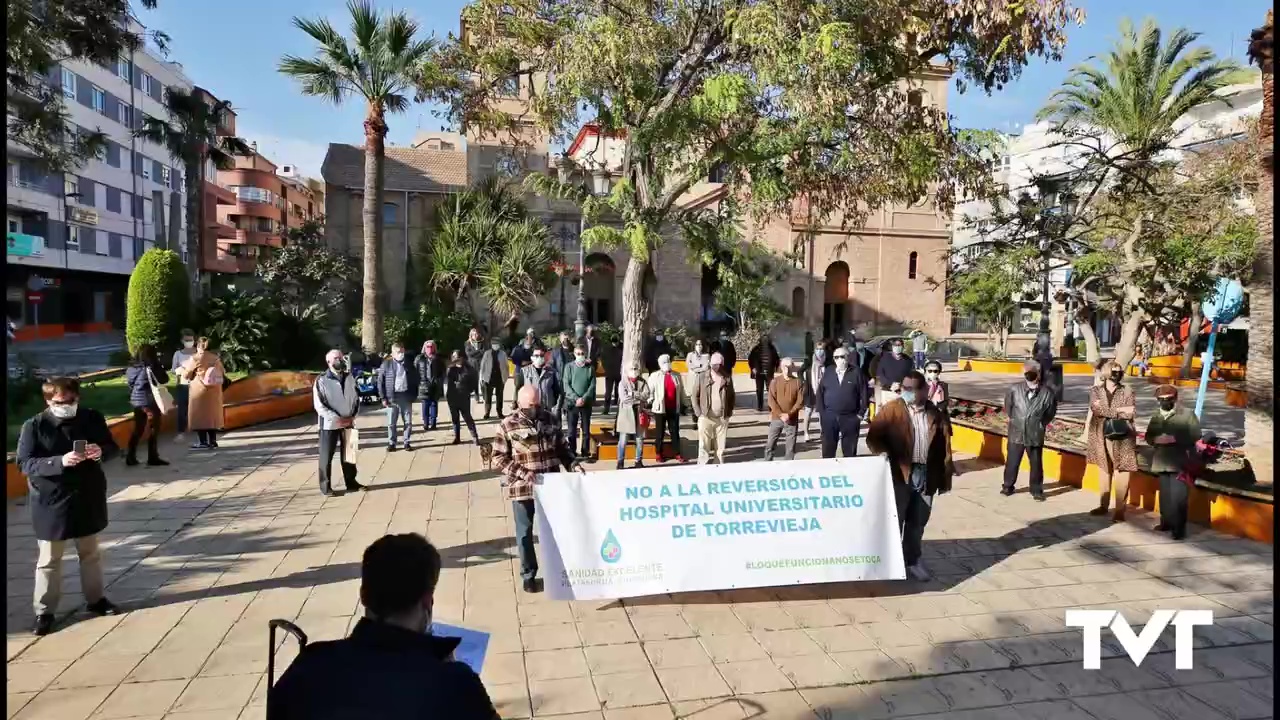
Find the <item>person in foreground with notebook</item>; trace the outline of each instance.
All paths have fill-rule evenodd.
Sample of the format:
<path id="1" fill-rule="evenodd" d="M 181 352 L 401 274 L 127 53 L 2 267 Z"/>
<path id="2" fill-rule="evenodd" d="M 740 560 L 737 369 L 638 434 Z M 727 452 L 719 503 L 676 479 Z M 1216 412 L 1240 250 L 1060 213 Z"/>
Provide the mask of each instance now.
<path id="1" fill-rule="evenodd" d="M 495 720 L 499 717 L 479 677 L 470 667 L 452 657 L 461 640 L 430 635 L 434 595 L 441 569 L 441 555 L 423 536 L 413 533 L 383 536 L 368 547 L 362 558 L 360 598 L 366 612 L 346 639 L 309 643 L 281 676 L 268 697 L 268 716 L 275 720 L 343 720 L 365 718 L 384 720 Z"/>

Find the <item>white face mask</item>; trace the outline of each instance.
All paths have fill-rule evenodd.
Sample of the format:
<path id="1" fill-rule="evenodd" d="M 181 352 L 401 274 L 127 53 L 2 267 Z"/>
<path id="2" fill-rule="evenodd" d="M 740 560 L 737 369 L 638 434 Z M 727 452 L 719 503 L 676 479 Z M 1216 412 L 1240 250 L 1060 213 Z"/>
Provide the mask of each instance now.
<path id="1" fill-rule="evenodd" d="M 658 342 L 662 342 L 665 336 L 661 335 L 656 335 L 654 339 Z"/>
<path id="2" fill-rule="evenodd" d="M 660 369 L 665 372 L 669 372 L 671 369 L 671 362 L 661 362 L 660 365 Z"/>
<path id="3" fill-rule="evenodd" d="M 398 351 L 393 353 L 393 358 L 397 361 L 403 361 L 405 357 L 405 353 L 402 351 Z"/>
<path id="4" fill-rule="evenodd" d="M 627 371 L 627 375 L 628 379 L 632 380 L 636 380 L 638 378 L 639 374 L 638 370 L 632 369 Z"/>
<path id="5" fill-rule="evenodd" d="M 185 349 L 190 349 L 194 348 L 195 344 L 195 340 L 184 340 L 182 344 Z"/>
<path id="6" fill-rule="evenodd" d="M 67 405 L 53 405 L 49 407 L 50 414 L 57 419 L 70 419 L 76 417 L 78 410 L 78 403 L 74 403 Z"/>
<path id="7" fill-rule="evenodd" d="M 544 356 L 536 356 L 532 358 L 532 363 L 535 368 L 541 368 L 545 364 L 545 360 Z"/>

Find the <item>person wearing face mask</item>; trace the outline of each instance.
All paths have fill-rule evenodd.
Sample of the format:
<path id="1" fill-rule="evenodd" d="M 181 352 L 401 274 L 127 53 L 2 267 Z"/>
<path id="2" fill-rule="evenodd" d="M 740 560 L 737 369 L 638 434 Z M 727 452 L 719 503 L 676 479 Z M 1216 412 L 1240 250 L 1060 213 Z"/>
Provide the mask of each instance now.
<path id="1" fill-rule="evenodd" d="M 640 369 L 638 365 L 632 365 L 627 371 L 626 376 L 618 386 L 619 399 L 617 416 L 615 422 L 615 432 L 618 438 L 618 455 L 616 469 L 623 470 L 626 447 L 633 437 L 635 442 L 634 468 L 644 468 L 643 454 L 651 397 L 650 390 L 644 379 L 640 378 Z"/>
<path id="2" fill-rule="evenodd" d="M 768 334 L 764 334 L 754 348 L 749 352 L 748 363 L 750 374 L 755 383 L 756 390 L 757 410 L 763 410 L 765 406 L 765 397 L 768 389 L 778 368 L 779 360 L 779 355 L 777 350 Z"/>
<path id="3" fill-rule="evenodd" d="M 875 395 L 875 380 L 878 367 L 878 356 L 876 352 L 867 346 L 860 333 L 856 331 L 851 333 L 851 341 L 845 345 L 849 350 L 849 363 L 857 365 L 867 383 L 868 410 Z M 829 346 L 828 351 L 828 358 L 835 349 Z"/>
<path id="4" fill-rule="evenodd" d="M 711 345 L 710 352 L 721 354 L 724 359 L 724 366 L 729 374 L 732 375 L 736 367 L 738 357 L 736 348 L 729 336 L 727 331 L 721 330 L 717 339 Z"/>
<path id="5" fill-rule="evenodd" d="M 1027 456 L 1030 467 L 1030 491 L 1033 499 L 1042 502 L 1046 500 L 1043 490 L 1043 473 L 1042 456 L 1047 427 L 1056 415 L 1057 403 L 1053 390 L 1043 382 L 1040 364 L 1034 360 L 1027 360 L 1023 366 L 1024 380 L 1016 383 L 1007 391 L 1003 407 L 1008 420 L 1007 436 L 1008 440 L 1007 457 L 1001 494 L 1007 496 L 1013 495 L 1023 455 Z"/>
<path id="6" fill-rule="evenodd" d="M 508 358 L 498 338 L 492 338 L 489 349 L 482 355 L 479 365 L 474 368 L 478 371 L 478 385 L 483 399 L 485 411 L 482 420 L 488 420 L 495 409 L 499 420 L 503 419 L 503 394 L 508 375 Z M 522 379 L 517 379 L 517 387 L 522 383 Z"/>
<path id="7" fill-rule="evenodd" d="M 561 331 L 558 336 L 558 346 L 550 352 L 552 368 L 557 375 L 562 375 L 565 368 L 574 363 L 574 353 L 575 349 L 569 333 L 565 331 Z"/>
<path id="8" fill-rule="evenodd" d="M 671 356 L 672 350 L 670 344 L 665 336 L 662 332 L 657 332 L 644 349 L 645 365 L 647 372 L 653 372 L 659 369 L 659 357 L 663 355 Z"/>
<path id="9" fill-rule="evenodd" d="M 452 445 L 460 444 L 461 423 L 465 422 L 474 443 L 479 446 L 479 439 L 471 409 L 471 398 L 477 383 L 475 369 L 465 362 L 464 354 L 455 350 L 450 357 L 450 364 L 444 374 L 444 392 L 449 408 L 453 433 Z M 496 352 L 501 353 L 500 345 Z M 486 393 L 486 401 L 490 396 Z M 499 393 L 499 408 L 501 398 Z"/>
<path id="10" fill-rule="evenodd" d="M 927 581 L 930 576 L 921 562 L 923 534 L 930 517 L 935 495 L 950 492 L 954 470 L 950 441 L 943 413 L 929 399 L 926 379 L 920 372 L 912 370 L 903 378 L 900 396 L 879 408 L 869 427 L 866 444 L 871 452 L 885 455 L 889 462 L 894 490 L 907 575 L 917 581 Z"/>
<path id="11" fill-rule="evenodd" d="M 713 454 L 718 464 L 724 464 L 724 452 L 727 441 L 727 432 L 734 409 L 735 394 L 731 377 L 724 367 L 723 357 L 715 353 L 710 359 L 708 371 L 699 378 L 692 397 L 693 410 L 696 417 L 699 442 L 698 464 L 708 464 Z"/>
<path id="12" fill-rule="evenodd" d="M 421 416 L 424 430 L 436 430 L 438 425 L 438 406 L 443 390 L 445 366 L 445 359 L 439 354 L 435 340 L 427 340 L 422 347 L 422 352 L 413 361 L 419 380 L 417 396 L 421 406 Z"/>
<path id="13" fill-rule="evenodd" d="M 803 440 L 806 444 L 811 441 L 810 430 L 811 421 L 816 413 L 816 396 L 818 387 L 827 367 L 833 363 L 833 359 L 827 354 L 827 343 L 824 339 L 815 343 L 815 348 L 809 364 L 802 372 L 804 414 L 803 425 Z"/>
<path id="14" fill-rule="evenodd" d="M 595 368 L 590 364 L 584 344 L 580 343 L 574 348 L 573 361 L 565 367 L 561 376 L 561 383 L 564 393 L 565 418 L 568 428 L 568 441 L 571 447 L 578 447 L 577 443 L 580 430 L 582 440 L 578 457 L 588 458 L 590 449 L 590 425 L 595 396 L 596 383 Z"/>
<path id="15" fill-rule="evenodd" d="M 178 383 L 174 396 L 177 413 L 177 421 L 178 439 L 183 440 L 188 429 L 188 412 L 190 381 L 180 371 L 183 366 L 195 353 L 196 338 L 192 330 L 184 328 L 181 332 L 181 348 L 173 353 L 170 372 L 178 378 Z"/>
<path id="16" fill-rule="evenodd" d="M 197 450 L 217 449 L 216 435 L 224 426 L 223 386 L 226 378 L 225 369 L 218 355 L 209 348 L 210 342 L 209 337 L 201 337 L 196 340 L 195 352 L 184 363 L 180 370 L 180 377 L 185 377 L 189 384 L 188 418 L 191 429 L 197 432 L 197 441 L 191 448 Z"/>
<path id="17" fill-rule="evenodd" d="M 534 513 L 534 485 L 538 474 L 557 472 L 561 469 L 583 471 L 582 466 L 558 424 L 541 408 L 538 388 L 526 384 L 517 394 L 518 411 L 510 415 L 499 424 L 493 440 L 492 462 L 494 471 L 500 474 L 506 497 L 511 501 L 524 591 L 531 593 L 539 591 L 537 576 L 538 568 L 533 535 Z"/>
<path id="18" fill-rule="evenodd" d="M 513 382 L 514 386 L 513 391 L 518 392 L 523 383 L 523 377 L 519 371 L 531 363 L 533 349 L 537 348 L 547 350 L 537 337 L 534 328 L 528 328 L 523 340 L 511 349 L 510 358 L 514 368 Z M 513 397 L 512 409 L 516 409 L 516 403 Z"/>
<path id="19" fill-rule="evenodd" d="M 700 339 L 696 339 L 692 350 L 686 356 L 685 390 L 692 396 L 695 392 L 698 379 L 708 371 L 710 366 L 710 354 L 706 352 L 706 344 Z M 695 402 L 694 414 L 695 420 L 698 414 Z"/>
<path id="20" fill-rule="evenodd" d="M 397 342 L 392 345 L 390 357 L 385 358 L 379 372 L 378 385 L 379 395 L 387 414 L 387 448 L 389 453 L 399 449 L 397 443 L 399 427 L 403 420 L 403 447 L 405 451 L 411 450 L 412 414 L 413 400 L 419 395 L 420 377 L 415 363 L 407 358 L 406 351 L 403 343 Z"/>
<path id="21" fill-rule="evenodd" d="M 1125 369 L 1118 363 L 1112 361 L 1107 364 L 1104 384 L 1090 388 L 1090 412 L 1088 430 L 1087 461 L 1099 468 L 1100 505 L 1089 513 L 1098 517 L 1107 514 L 1110 507 L 1113 478 L 1117 472 L 1121 474 L 1115 484 L 1115 510 L 1112 521 L 1119 522 L 1124 520 L 1131 474 L 1138 470 L 1136 451 L 1136 432 L 1133 424 L 1136 417 L 1136 397 L 1134 391 L 1123 383 Z"/>
<path id="22" fill-rule="evenodd" d="M 327 371 L 316 379 L 313 389 L 313 405 L 318 416 L 319 434 L 319 483 L 321 495 L 328 497 L 332 495 L 331 470 L 334 453 L 339 453 L 339 460 L 346 490 L 350 492 L 363 491 L 366 487 L 356 481 L 357 466 L 351 461 L 355 418 L 359 411 L 359 396 L 354 376 L 349 371 L 346 360 L 341 350 L 331 349 L 325 356 Z"/>
<path id="23" fill-rule="evenodd" d="M 471 327 L 468 338 L 464 344 L 464 354 L 467 362 L 473 370 L 478 370 L 482 357 L 485 353 L 488 346 L 483 337 L 482 333 L 478 327 Z M 478 384 L 474 394 L 475 401 L 481 401 Z"/>
<path id="24" fill-rule="evenodd" d="M 682 408 L 687 402 L 679 377 L 672 370 L 671 357 L 665 354 L 657 357 L 658 371 L 650 373 L 646 381 L 652 393 L 651 407 L 655 423 L 657 445 L 656 449 L 659 462 L 665 462 L 668 457 L 664 452 L 664 438 L 669 433 L 674 458 L 679 464 L 684 462 L 680 437 L 680 417 Z"/>
<path id="25" fill-rule="evenodd" d="M 481 680 L 470 667 L 454 658 L 461 639 L 434 635 L 431 631 L 436 590 L 443 562 L 438 550 L 417 533 L 385 535 L 364 550 L 360 571 L 360 601 L 365 611 L 346 638 L 309 643 L 285 670 L 268 695 L 267 717 L 277 720 L 345 720 L 349 718 L 456 718 L 460 720 L 497 720 L 499 716 Z"/>
<path id="26" fill-rule="evenodd" d="M 924 363 L 925 390 L 927 398 L 941 413 L 949 436 L 953 434 L 949 413 L 949 406 L 950 396 L 948 383 L 940 379 L 942 368 L 941 361 L 931 359 Z"/>
<path id="27" fill-rule="evenodd" d="M 101 412 L 80 406 L 80 385 L 78 379 L 59 377 L 45 380 L 41 389 L 47 408 L 22 424 L 16 451 L 16 465 L 26 477 L 29 489 L 28 501 L 38 552 L 34 589 L 35 635 L 46 635 L 52 630 L 61 594 L 62 558 L 67 541 L 73 541 L 78 555 L 81 586 L 90 612 L 99 615 L 117 615 L 119 609 L 104 596 L 104 580 L 98 536 L 108 525 L 107 483 L 102 464 L 120 453 Z"/>
<path id="28" fill-rule="evenodd" d="M 782 358 L 781 363 L 782 377 L 775 380 L 770 387 L 768 401 L 771 417 L 764 452 L 764 460 L 772 461 L 779 433 L 784 437 L 785 460 L 794 460 L 796 440 L 796 433 L 800 412 L 804 404 L 804 385 L 797 373 L 799 363 L 793 363 L 792 358 Z"/>
<path id="29" fill-rule="evenodd" d="M 1149 420 L 1144 437 L 1146 443 L 1154 448 L 1150 471 L 1158 477 L 1161 521 L 1154 529 L 1158 531 L 1169 531 L 1175 540 L 1183 540 L 1186 534 L 1191 480 L 1181 477 L 1196 449 L 1196 444 L 1202 435 L 1199 421 L 1193 411 L 1179 404 L 1177 387 L 1165 383 L 1154 391 L 1159 407 Z"/>
<path id="30" fill-rule="evenodd" d="M 601 339 L 594 324 L 587 324 L 584 330 L 584 335 L 581 342 L 586 349 L 588 363 L 590 364 L 593 369 L 597 367 L 599 363 L 603 349 Z"/>
<path id="31" fill-rule="evenodd" d="M 835 457 L 837 445 L 841 448 L 844 457 L 856 456 L 862 417 L 867 409 L 867 385 L 858 366 L 849 362 L 847 349 L 842 347 L 834 351 L 834 366 L 825 370 L 816 392 L 816 405 L 820 417 L 822 441 L 822 458 L 829 459 Z"/>
<path id="32" fill-rule="evenodd" d="M 564 391 L 560 375 L 548 360 L 549 353 L 539 348 L 535 348 L 532 352 L 530 365 L 518 370 L 522 375 L 522 387 L 526 385 L 533 385 L 539 389 L 542 406 L 559 424 L 562 420 Z"/>
<path id="33" fill-rule="evenodd" d="M 888 355 L 883 354 L 877 359 L 876 380 L 879 391 L 877 398 L 877 409 L 892 399 L 900 391 L 902 379 L 911 371 L 915 369 L 912 358 L 904 354 L 904 344 L 902 338 L 894 338 L 890 343 L 890 351 Z"/>
<path id="34" fill-rule="evenodd" d="M 929 342 L 928 336 L 922 331 L 916 331 L 912 336 L 912 343 L 913 363 L 916 369 L 924 368 Z"/>
<path id="35" fill-rule="evenodd" d="M 601 357 L 601 363 L 604 375 L 605 388 L 604 405 L 604 414 L 608 415 L 613 404 L 620 403 L 620 383 L 622 379 L 622 369 L 623 347 L 621 337 L 616 335 L 612 341 L 603 347 Z"/>

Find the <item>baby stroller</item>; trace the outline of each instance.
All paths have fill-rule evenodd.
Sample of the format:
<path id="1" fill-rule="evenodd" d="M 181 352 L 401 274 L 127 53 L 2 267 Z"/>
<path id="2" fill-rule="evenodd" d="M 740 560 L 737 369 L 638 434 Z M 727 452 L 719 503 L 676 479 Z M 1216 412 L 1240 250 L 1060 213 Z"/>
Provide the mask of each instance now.
<path id="1" fill-rule="evenodd" d="M 377 372 L 380 367 L 380 359 L 375 356 L 367 356 L 361 352 L 352 353 L 351 373 L 355 379 L 360 404 L 377 403 L 379 399 L 377 387 Z"/>

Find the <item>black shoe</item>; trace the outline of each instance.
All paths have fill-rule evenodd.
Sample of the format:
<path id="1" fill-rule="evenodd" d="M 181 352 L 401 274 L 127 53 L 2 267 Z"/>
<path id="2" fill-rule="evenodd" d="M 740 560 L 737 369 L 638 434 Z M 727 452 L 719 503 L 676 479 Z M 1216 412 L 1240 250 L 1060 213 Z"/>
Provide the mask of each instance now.
<path id="1" fill-rule="evenodd" d="M 450 444 L 452 445 L 456 445 L 460 444 L 460 437 L 455 436 L 453 439 Z"/>
<path id="2" fill-rule="evenodd" d="M 1011 496 L 1015 494 L 1014 488 L 1001 487 L 1000 494 L 1004 496 Z"/>
<path id="3" fill-rule="evenodd" d="M 53 629 L 55 618 L 53 614 L 42 614 L 36 616 L 32 631 L 33 635 L 42 636 L 49 634 Z"/>
<path id="4" fill-rule="evenodd" d="M 403 446 L 403 450 L 406 451 L 412 451 L 412 445 L 409 443 L 405 443 Z"/>
<path id="5" fill-rule="evenodd" d="M 486 412 L 482 418 L 483 421 L 486 421 L 490 419 L 491 415 L 489 412 Z"/>
<path id="6" fill-rule="evenodd" d="M 646 465 L 642 462 L 637 462 L 633 465 L 633 469 L 644 469 Z"/>
<path id="7" fill-rule="evenodd" d="M 87 604 L 86 609 L 90 612 L 99 616 L 112 616 L 120 614 L 119 608 L 106 598 L 104 597 L 93 603 Z"/>
<path id="8" fill-rule="evenodd" d="M 1175 532 L 1171 534 L 1172 539 L 1176 541 L 1180 541 L 1184 540 L 1186 536 L 1185 532 L 1183 533 Z"/>
<path id="9" fill-rule="evenodd" d="M 218 443 L 215 441 L 210 443 L 209 442 L 208 448 L 211 449 L 218 449 L 219 447 Z"/>
<path id="10" fill-rule="evenodd" d="M 192 450 L 207 450 L 212 448 L 212 446 L 206 443 L 198 442 L 190 446 Z"/>
<path id="11" fill-rule="evenodd" d="M 1089 511 L 1089 515 L 1094 516 L 1101 516 L 1105 515 L 1109 512 L 1109 508 L 1106 506 L 1100 506 Z"/>
<path id="12" fill-rule="evenodd" d="M 349 492 L 363 492 L 367 490 L 367 486 L 366 486 L 355 481 L 351 481 L 346 483 L 346 490 Z"/>
<path id="13" fill-rule="evenodd" d="M 618 462 L 616 465 L 615 469 L 618 470 L 623 470 L 624 466 L 622 462 Z"/>
<path id="14" fill-rule="evenodd" d="M 390 452 L 389 453 L 398 451 L 398 446 L 394 444 L 388 444 L 387 447 L 387 452 Z"/>
<path id="15" fill-rule="evenodd" d="M 540 584 L 537 578 L 528 578 L 523 581 L 522 588 L 527 593 L 536 593 L 540 591 Z"/>
<path id="16" fill-rule="evenodd" d="M 129 456 L 125 458 L 125 464 L 130 467 L 137 466 L 139 462 L 136 457 Z"/>
<path id="17" fill-rule="evenodd" d="M 1153 530 L 1159 532 L 1169 531 L 1171 527 L 1162 522 L 1154 526 Z"/>
<path id="18" fill-rule="evenodd" d="M 330 489 L 322 487 L 320 489 L 322 496 L 327 497 L 334 497 L 335 493 Z"/>
<path id="19" fill-rule="evenodd" d="M 1040 502 L 1045 502 L 1048 498 L 1042 493 L 1037 493 L 1032 495 L 1033 500 Z"/>
<path id="20" fill-rule="evenodd" d="M 151 467 L 157 467 L 168 466 L 171 464 L 166 461 L 159 458 L 153 458 L 148 460 L 146 464 Z"/>

